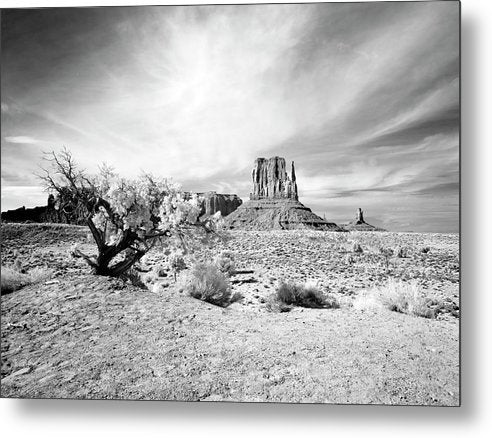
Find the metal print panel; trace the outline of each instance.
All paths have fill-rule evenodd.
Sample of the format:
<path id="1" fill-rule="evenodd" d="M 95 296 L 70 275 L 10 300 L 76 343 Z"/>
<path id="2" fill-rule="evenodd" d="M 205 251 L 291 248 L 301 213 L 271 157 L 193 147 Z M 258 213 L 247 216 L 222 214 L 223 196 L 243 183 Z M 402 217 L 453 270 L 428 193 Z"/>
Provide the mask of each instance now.
<path id="1" fill-rule="evenodd" d="M 460 5 L 456 1 L 245 5 L 8 9 L 1 13 L 1 233 L 1 397 L 457 406 L 460 402 L 460 260 L 459 255 Z"/>

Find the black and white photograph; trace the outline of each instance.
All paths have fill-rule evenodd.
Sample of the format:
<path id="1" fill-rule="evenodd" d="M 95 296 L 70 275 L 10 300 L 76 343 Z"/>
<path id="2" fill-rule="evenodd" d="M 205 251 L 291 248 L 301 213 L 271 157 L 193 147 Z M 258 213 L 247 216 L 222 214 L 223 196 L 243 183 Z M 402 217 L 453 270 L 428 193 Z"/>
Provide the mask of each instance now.
<path id="1" fill-rule="evenodd" d="M 325 3 L 4 8 L 1 13 L 1 398 L 37 399 L 132 400 L 460 407 L 461 403 L 460 318 L 460 3 L 456 1 L 390 2 Z"/>

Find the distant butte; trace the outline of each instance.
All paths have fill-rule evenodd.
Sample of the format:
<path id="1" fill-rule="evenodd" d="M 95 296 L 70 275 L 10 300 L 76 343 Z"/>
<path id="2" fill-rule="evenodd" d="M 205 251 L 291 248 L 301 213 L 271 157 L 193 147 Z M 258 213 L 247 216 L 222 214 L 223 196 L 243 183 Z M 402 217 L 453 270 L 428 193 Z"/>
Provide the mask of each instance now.
<path id="1" fill-rule="evenodd" d="M 286 162 L 284 158 L 276 156 L 268 159 L 258 157 L 255 161 L 252 176 L 253 190 L 250 194 L 250 200 L 242 205 L 226 218 L 226 225 L 231 229 L 260 230 L 285 229 L 313 229 L 337 231 L 342 230 L 334 223 L 328 222 L 316 215 L 299 201 L 294 162 L 292 162 L 290 176 L 287 171 Z"/>
<path id="2" fill-rule="evenodd" d="M 383 229 L 376 227 L 365 222 L 362 209 L 358 208 L 356 215 L 355 220 L 341 226 L 344 230 L 351 231 L 387 231 Z"/>

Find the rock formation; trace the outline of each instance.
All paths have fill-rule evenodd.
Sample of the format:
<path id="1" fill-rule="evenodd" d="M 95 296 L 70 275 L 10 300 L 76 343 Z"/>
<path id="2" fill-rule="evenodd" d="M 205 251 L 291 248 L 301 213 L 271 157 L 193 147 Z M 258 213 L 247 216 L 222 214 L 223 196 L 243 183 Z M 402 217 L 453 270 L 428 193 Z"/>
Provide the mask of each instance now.
<path id="1" fill-rule="evenodd" d="M 220 211 L 222 216 L 224 217 L 228 215 L 234 211 L 242 204 L 242 200 L 237 195 L 233 194 L 219 194 L 214 191 L 203 193 L 198 193 L 199 196 L 203 198 L 200 216 L 210 216 Z"/>
<path id="2" fill-rule="evenodd" d="M 356 216 L 356 223 L 359 224 L 365 223 L 363 217 L 363 212 L 361 208 L 358 208 L 358 210 Z"/>
<path id="3" fill-rule="evenodd" d="M 2 221 L 13 222 L 27 222 L 50 223 L 58 223 L 81 224 L 85 223 L 84 216 L 84 210 L 82 206 L 77 203 L 67 195 L 59 194 L 55 197 L 52 193 L 48 197 L 46 206 L 40 206 L 32 208 L 27 208 L 23 207 L 1 213 L 1 217 Z"/>
<path id="4" fill-rule="evenodd" d="M 46 217 L 46 213 L 48 208 L 47 206 L 42 206 L 31 208 L 27 208 L 24 206 L 17 209 L 11 210 L 6 211 L 1 213 L 1 220 L 8 222 L 48 222 Z"/>
<path id="5" fill-rule="evenodd" d="M 384 229 L 376 227 L 367 223 L 364 220 L 362 208 L 358 208 L 356 215 L 355 220 L 341 226 L 344 230 L 351 231 L 385 231 Z"/>
<path id="6" fill-rule="evenodd" d="M 30 208 L 22 207 L 14 210 L 10 210 L 1 213 L 1 221 L 12 222 L 63 223 L 81 225 L 85 225 L 85 208 L 74 199 L 68 190 L 56 196 L 50 194 L 47 201 L 47 205 Z M 233 212 L 242 204 L 242 200 L 235 194 L 219 194 L 215 192 L 198 193 L 203 199 L 200 216 L 210 216 L 220 211 L 222 216 L 226 216 Z"/>
<path id="7" fill-rule="evenodd" d="M 286 163 L 284 158 L 280 157 L 273 157 L 269 159 L 261 158 L 257 158 L 252 172 L 253 186 L 253 191 L 250 195 L 250 200 L 269 199 L 280 199 L 284 198 L 298 200 L 297 186 L 296 182 L 294 162 L 292 162 L 291 169 L 291 176 L 289 177 L 286 170 Z"/>
<path id="8" fill-rule="evenodd" d="M 294 164 L 292 163 L 290 177 L 287 173 L 285 159 L 280 157 L 273 157 L 269 159 L 259 158 L 255 160 L 252 176 L 253 190 L 250 196 L 250 201 L 245 203 L 227 217 L 226 224 L 231 229 L 261 230 L 282 229 L 314 229 L 340 231 L 340 228 L 334 223 L 328 222 L 315 214 L 298 200 L 298 194 Z"/>

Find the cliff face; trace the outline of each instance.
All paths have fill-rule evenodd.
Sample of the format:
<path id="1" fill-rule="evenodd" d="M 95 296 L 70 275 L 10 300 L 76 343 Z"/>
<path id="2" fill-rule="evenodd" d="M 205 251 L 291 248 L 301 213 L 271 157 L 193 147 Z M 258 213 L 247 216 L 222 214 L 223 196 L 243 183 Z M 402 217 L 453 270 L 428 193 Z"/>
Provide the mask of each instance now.
<path id="1" fill-rule="evenodd" d="M 84 207 L 71 198 L 68 189 L 66 194 L 57 195 L 56 197 L 49 195 L 46 206 L 42 206 L 31 208 L 22 207 L 14 210 L 10 210 L 1 213 L 1 220 L 9 222 L 14 222 L 63 223 L 80 225 L 84 225 L 86 212 Z M 203 199 L 200 216 L 210 216 L 220 211 L 223 217 L 228 215 L 237 209 L 242 203 L 241 198 L 234 194 L 219 194 L 215 192 L 198 193 Z"/>
<path id="2" fill-rule="evenodd" d="M 24 206 L 17 209 L 11 210 L 6 211 L 1 213 L 1 217 L 2 221 L 13 222 L 48 222 L 46 214 L 48 207 L 42 206 L 31 208 L 25 208 Z"/>
<path id="3" fill-rule="evenodd" d="M 203 193 L 198 193 L 199 196 L 203 198 L 202 209 L 201 216 L 210 216 L 220 211 L 222 216 L 224 217 L 228 215 L 234 211 L 242 204 L 242 200 L 237 195 L 233 194 L 219 194 L 213 191 L 209 192 Z"/>
<path id="4" fill-rule="evenodd" d="M 287 173 L 285 158 L 279 157 L 273 157 L 269 159 L 261 158 L 257 158 L 252 172 L 253 187 L 253 191 L 250 195 L 250 200 L 269 199 L 289 199 L 298 200 L 298 196 L 295 172 L 294 163 L 292 161 L 290 177 Z"/>
<path id="5" fill-rule="evenodd" d="M 47 205 L 30 208 L 22 207 L 14 210 L 10 210 L 1 213 L 1 220 L 9 222 L 17 222 L 60 223 L 75 224 L 80 225 L 85 223 L 85 210 L 82 205 L 76 202 L 68 196 L 68 190 L 66 195 L 57 195 L 57 197 L 51 194 L 48 196 Z"/>

